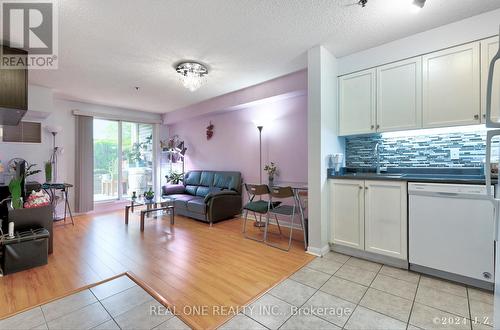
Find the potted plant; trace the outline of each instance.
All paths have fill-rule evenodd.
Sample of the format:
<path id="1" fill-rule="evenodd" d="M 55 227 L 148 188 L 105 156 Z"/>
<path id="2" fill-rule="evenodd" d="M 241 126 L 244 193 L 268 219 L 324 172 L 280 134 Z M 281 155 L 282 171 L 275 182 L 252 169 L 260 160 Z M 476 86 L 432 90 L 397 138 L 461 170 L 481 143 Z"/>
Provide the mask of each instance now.
<path id="1" fill-rule="evenodd" d="M 52 182 L 52 163 L 50 162 L 45 162 L 44 166 L 45 174 L 45 181 L 48 183 Z"/>
<path id="2" fill-rule="evenodd" d="M 269 163 L 271 164 L 266 164 L 264 168 L 264 170 L 268 175 L 269 186 L 272 186 L 274 181 L 275 176 L 277 176 L 277 172 L 278 170 L 276 164 L 273 162 Z"/>
<path id="3" fill-rule="evenodd" d="M 154 199 L 155 195 L 152 189 L 153 188 L 149 188 L 149 190 L 144 193 L 144 196 L 146 200 L 151 201 Z"/>
<path id="4" fill-rule="evenodd" d="M 22 190 L 21 185 L 24 178 L 24 176 L 20 176 L 22 177 L 14 178 L 12 179 L 9 184 L 9 189 L 11 196 L 11 205 L 12 209 L 21 209 L 23 206 L 22 194 Z"/>
<path id="5" fill-rule="evenodd" d="M 184 175 L 184 173 L 180 173 L 172 172 L 170 174 L 165 176 L 167 180 L 168 183 L 174 184 L 178 184 L 183 181 Z"/>

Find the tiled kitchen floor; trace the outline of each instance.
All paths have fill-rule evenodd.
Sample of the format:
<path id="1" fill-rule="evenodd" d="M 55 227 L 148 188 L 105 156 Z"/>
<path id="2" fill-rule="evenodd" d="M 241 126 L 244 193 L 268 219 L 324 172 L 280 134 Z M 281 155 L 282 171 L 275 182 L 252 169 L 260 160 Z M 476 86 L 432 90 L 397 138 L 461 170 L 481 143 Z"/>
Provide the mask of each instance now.
<path id="1" fill-rule="evenodd" d="M 331 252 L 323 258 L 317 258 L 264 295 L 224 325 L 222 329 L 386 329 L 492 329 L 493 311 L 493 295 L 487 292 L 445 281 Z"/>
<path id="2" fill-rule="evenodd" d="M 128 277 L 124 275 L 118 278 L 91 288 L 54 301 L 0 321 L 0 329 L 138 329 L 190 329 L 181 320 L 170 313 L 156 300 Z M 160 313 L 151 313 L 152 309 Z"/>

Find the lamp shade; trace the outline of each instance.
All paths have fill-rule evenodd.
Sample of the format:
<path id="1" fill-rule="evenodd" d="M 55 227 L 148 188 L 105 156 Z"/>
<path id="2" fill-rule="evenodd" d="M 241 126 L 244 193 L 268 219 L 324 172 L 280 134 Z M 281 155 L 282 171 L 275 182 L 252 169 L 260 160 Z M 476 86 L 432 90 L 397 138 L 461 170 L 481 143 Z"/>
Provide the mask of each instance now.
<path id="1" fill-rule="evenodd" d="M 56 125 L 58 126 L 48 125 L 50 126 L 46 126 L 46 130 L 51 133 L 54 134 L 60 133 L 62 130 L 62 126 Z"/>

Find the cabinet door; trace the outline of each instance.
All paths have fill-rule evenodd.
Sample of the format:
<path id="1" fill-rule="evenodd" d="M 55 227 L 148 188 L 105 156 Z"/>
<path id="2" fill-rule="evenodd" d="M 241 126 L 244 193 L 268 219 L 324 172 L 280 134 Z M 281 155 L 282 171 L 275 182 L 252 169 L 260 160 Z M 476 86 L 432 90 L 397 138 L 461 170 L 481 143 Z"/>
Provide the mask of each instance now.
<path id="1" fill-rule="evenodd" d="M 479 42 L 472 43 L 448 49 L 423 56 L 423 127 L 429 127 L 454 126 L 480 123 L 480 73 Z"/>
<path id="2" fill-rule="evenodd" d="M 333 243 L 363 250 L 364 248 L 364 198 L 363 194 L 364 186 L 364 181 L 354 180 L 331 180 L 330 187 L 330 195 L 331 229 L 331 242 Z"/>
<path id="3" fill-rule="evenodd" d="M 378 67 L 377 72 L 377 131 L 382 132 L 421 128 L 422 124 L 422 76 L 421 57 L 418 57 Z"/>
<path id="4" fill-rule="evenodd" d="M 28 82 L 28 69 L 0 69 L 0 89 L 3 93 L 0 93 L 0 107 L 16 109 L 27 110 L 28 106 L 27 94 Z M 16 56 L 26 60 L 26 52 L 21 50 L 10 48 L 2 45 L 2 52 L 6 54 L 16 54 Z"/>
<path id="5" fill-rule="evenodd" d="M 375 89 L 376 85 L 376 69 L 371 69 L 340 77 L 339 78 L 339 135 L 351 135 L 375 132 L 375 125 L 376 93 Z"/>
<path id="6" fill-rule="evenodd" d="M 365 250 L 371 252 L 385 255 L 401 259 L 407 259 L 407 193 L 406 182 L 392 181 L 365 181 Z"/>
<path id="7" fill-rule="evenodd" d="M 488 75 L 489 67 L 492 59 L 498 50 L 499 40 L 498 36 L 487 39 L 481 41 L 481 122 L 486 123 L 486 99 Z M 500 62 L 496 62 L 493 81 L 492 106 L 492 119 L 498 122 L 500 118 Z"/>

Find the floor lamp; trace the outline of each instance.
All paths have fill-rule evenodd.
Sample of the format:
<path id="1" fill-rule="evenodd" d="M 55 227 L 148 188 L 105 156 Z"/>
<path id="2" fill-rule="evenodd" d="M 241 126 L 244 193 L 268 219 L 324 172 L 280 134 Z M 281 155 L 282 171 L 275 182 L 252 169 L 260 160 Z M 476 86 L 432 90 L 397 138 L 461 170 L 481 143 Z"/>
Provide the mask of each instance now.
<path id="1" fill-rule="evenodd" d="M 58 178 L 57 177 L 58 173 L 57 169 L 58 163 L 57 157 L 59 152 L 60 152 L 60 148 L 55 146 L 57 145 L 55 143 L 56 135 L 63 130 L 61 126 L 48 126 L 47 129 L 52 135 L 53 137 L 53 147 L 50 159 L 50 162 L 52 166 L 52 182 L 57 182 Z"/>
<path id="2" fill-rule="evenodd" d="M 262 184 L 262 135 L 263 125 L 259 124 L 257 124 L 257 128 L 259 132 L 259 184 Z M 262 220 L 262 215 L 259 215 L 259 220 L 255 219 L 254 226 L 257 227 L 263 227 L 266 225 L 265 224 Z"/>

